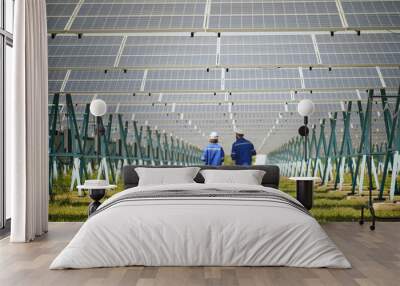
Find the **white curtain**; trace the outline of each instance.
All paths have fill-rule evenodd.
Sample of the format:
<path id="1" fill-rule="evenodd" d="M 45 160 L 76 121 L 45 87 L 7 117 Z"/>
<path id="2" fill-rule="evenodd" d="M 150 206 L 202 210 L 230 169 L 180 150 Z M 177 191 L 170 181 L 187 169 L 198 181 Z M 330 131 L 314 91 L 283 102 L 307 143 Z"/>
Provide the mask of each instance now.
<path id="1" fill-rule="evenodd" d="M 26 242 L 30 241 L 46 232 L 48 227 L 48 102 L 48 82 L 46 4 L 44 0 L 19 0 L 15 2 L 14 49 L 14 64 L 13 77 L 14 93 L 6 99 L 7 110 L 6 115 L 6 187 L 11 189 L 11 233 L 10 242 Z"/>

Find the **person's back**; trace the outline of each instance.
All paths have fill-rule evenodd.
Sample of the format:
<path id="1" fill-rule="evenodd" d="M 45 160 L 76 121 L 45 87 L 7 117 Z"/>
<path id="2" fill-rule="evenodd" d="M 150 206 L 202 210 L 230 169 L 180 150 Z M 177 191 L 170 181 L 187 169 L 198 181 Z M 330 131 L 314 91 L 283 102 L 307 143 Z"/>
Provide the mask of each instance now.
<path id="1" fill-rule="evenodd" d="M 235 161 L 236 165 L 251 165 L 252 163 L 252 156 L 256 156 L 256 152 L 252 143 L 243 137 L 243 132 L 239 131 L 236 131 L 236 136 L 237 140 L 233 143 L 232 148 L 231 156 L 233 161 Z"/>
<path id="2" fill-rule="evenodd" d="M 205 162 L 206 165 L 215 166 L 220 166 L 224 160 L 224 151 L 222 147 L 218 142 L 218 136 L 216 132 L 212 132 L 210 135 L 210 142 L 206 147 L 203 152 L 201 159 L 201 160 Z"/>

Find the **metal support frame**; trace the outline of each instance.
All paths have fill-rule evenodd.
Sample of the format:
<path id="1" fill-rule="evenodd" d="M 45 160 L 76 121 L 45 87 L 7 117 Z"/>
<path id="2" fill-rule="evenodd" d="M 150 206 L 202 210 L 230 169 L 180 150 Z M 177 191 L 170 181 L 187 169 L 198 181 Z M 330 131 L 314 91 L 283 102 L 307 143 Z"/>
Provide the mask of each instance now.
<path id="1" fill-rule="evenodd" d="M 361 102 L 358 102 L 360 122 L 362 129 L 361 137 L 357 154 L 356 155 L 356 164 L 352 184 L 352 194 L 355 194 L 355 190 L 358 182 L 360 194 L 363 190 L 363 186 L 364 174 L 365 166 L 367 158 L 367 154 L 369 154 L 369 144 L 368 140 L 370 131 L 370 127 L 371 123 L 369 119 L 372 115 L 372 104 L 373 90 L 370 90 L 368 95 L 367 108 L 364 115 Z M 359 182 L 357 181 L 359 177 Z"/>
<path id="2" fill-rule="evenodd" d="M 344 180 L 344 176 L 346 160 L 348 161 L 348 166 L 351 171 L 352 180 L 353 178 L 353 166 L 351 158 L 348 160 L 347 158 L 351 157 L 352 154 L 352 148 L 350 132 L 350 122 L 351 116 L 352 102 L 350 101 L 347 106 L 347 110 L 342 112 L 343 119 L 344 129 L 343 135 L 339 152 L 338 157 L 338 162 L 336 165 L 336 176 L 335 180 L 334 189 L 337 189 L 339 184 L 339 189 L 341 190 L 343 186 Z"/>
<path id="3" fill-rule="evenodd" d="M 95 154 L 95 138 L 89 136 L 90 124 L 90 103 L 86 104 L 80 127 L 75 114 L 75 107 L 70 94 L 66 94 L 66 117 L 67 129 L 62 126 L 63 121 L 59 120 L 62 108 L 60 108 L 60 94 L 56 94 L 53 99 L 53 103 L 50 107 L 49 114 L 49 162 L 57 162 L 59 166 L 50 169 L 49 183 L 51 187 L 54 180 L 55 170 L 62 168 L 64 172 L 71 171 L 72 175 L 70 189 L 73 190 L 76 184 L 81 184 L 84 179 L 89 178 L 89 174 L 92 174 L 92 166 L 97 160 L 98 178 L 103 177 L 111 182 L 117 182 L 122 167 L 126 164 L 146 165 L 150 164 L 155 165 L 191 165 L 200 163 L 201 149 L 179 139 L 175 139 L 173 135 L 169 137 L 165 132 L 161 133 L 157 130 L 153 130 L 147 124 L 144 130 L 143 125 L 139 127 L 136 121 L 132 121 L 132 128 L 130 133 L 128 120 L 124 123 L 122 114 L 117 114 L 117 128 L 113 130 L 113 114 L 109 114 L 107 126 L 104 126 L 102 118 L 97 118 L 97 125 L 102 131 L 99 142 L 99 154 Z"/>
<path id="4" fill-rule="evenodd" d="M 379 199 L 382 199 L 386 180 L 388 172 L 389 162 L 392 166 L 392 176 L 390 194 L 390 198 L 393 199 L 395 192 L 398 191 L 397 174 L 399 171 L 399 164 L 400 136 L 400 125 L 399 118 L 400 92 L 400 87 L 399 89 L 398 96 L 396 101 L 395 110 L 393 116 L 388 109 L 387 100 L 385 90 L 381 90 L 382 101 L 382 105 L 384 110 L 384 115 L 387 138 L 387 142 L 385 158 L 384 166 L 380 188 Z M 392 147 L 395 140 L 395 148 Z"/>
<path id="5" fill-rule="evenodd" d="M 81 179 L 83 179 L 83 175 L 87 176 L 85 161 L 82 155 L 84 154 L 82 146 L 81 138 L 80 138 L 78 125 L 76 119 L 74 108 L 72 101 L 71 95 L 67 93 L 66 97 L 67 111 L 68 117 L 69 129 L 71 136 L 71 143 L 73 159 L 72 175 L 70 188 L 71 192 L 74 188 L 76 182 L 79 186 L 81 183 Z M 81 163 L 84 166 L 81 169 Z"/>
<path id="6" fill-rule="evenodd" d="M 321 183 L 322 185 L 327 184 L 328 180 L 333 177 L 332 176 L 332 158 L 335 162 L 336 164 L 337 145 L 336 134 L 337 112 L 335 112 L 330 120 L 330 127 L 331 127 L 329 140 L 328 147 L 325 154 L 325 165 Z"/>

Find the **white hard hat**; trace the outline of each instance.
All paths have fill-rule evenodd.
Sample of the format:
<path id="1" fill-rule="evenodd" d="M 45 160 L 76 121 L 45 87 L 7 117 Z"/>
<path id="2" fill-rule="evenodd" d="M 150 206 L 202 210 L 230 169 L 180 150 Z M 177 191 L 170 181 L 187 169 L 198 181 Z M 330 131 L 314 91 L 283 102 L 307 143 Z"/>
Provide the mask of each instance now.
<path id="1" fill-rule="evenodd" d="M 241 129 L 235 128 L 234 131 L 235 133 L 240 135 L 244 135 L 244 133 Z"/>
<path id="2" fill-rule="evenodd" d="M 218 137 L 218 133 L 214 131 L 210 133 L 209 138 L 212 139 L 217 139 Z"/>

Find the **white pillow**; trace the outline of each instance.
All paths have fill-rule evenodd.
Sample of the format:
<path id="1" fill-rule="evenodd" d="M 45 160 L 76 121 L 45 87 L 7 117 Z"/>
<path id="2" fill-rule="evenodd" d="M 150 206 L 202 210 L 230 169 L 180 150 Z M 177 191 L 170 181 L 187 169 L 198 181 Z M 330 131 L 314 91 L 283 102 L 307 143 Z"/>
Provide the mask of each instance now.
<path id="1" fill-rule="evenodd" d="M 195 167 L 171 168 L 151 168 L 139 167 L 134 169 L 138 175 L 139 179 L 138 186 L 159 185 L 173 184 L 177 184 L 194 183 L 194 179 L 201 168 Z"/>
<path id="2" fill-rule="evenodd" d="M 203 170 L 199 173 L 201 173 L 205 180 L 205 184 L 218 183 L 246 184 L 251 185 L 261 185 L 262 180 L 265 174 L 265 171 L 259 170 Z"/>

